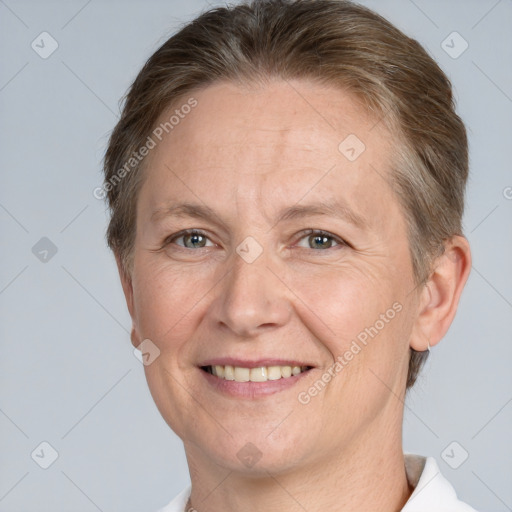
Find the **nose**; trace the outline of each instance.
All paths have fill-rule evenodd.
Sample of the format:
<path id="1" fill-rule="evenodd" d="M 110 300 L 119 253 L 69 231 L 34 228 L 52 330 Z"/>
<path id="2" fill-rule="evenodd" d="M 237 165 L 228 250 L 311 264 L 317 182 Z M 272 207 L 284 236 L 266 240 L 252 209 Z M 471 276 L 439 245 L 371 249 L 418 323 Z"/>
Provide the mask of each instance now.
<path id="1" fill-rule="evenodd" d="M 237 254 L 234 254 L 231 268 L 219 284 L 217 295 L 210 307 L 210 312 L 217 327 L 227 329 L 241 338 L 252 338 L 270 329 L 274 329 L 284 325 L 289 321 L 292 309 L 288 289 L 276 271 L 270 268 L 265 252 L 255 261 L 249 263 Z"/>

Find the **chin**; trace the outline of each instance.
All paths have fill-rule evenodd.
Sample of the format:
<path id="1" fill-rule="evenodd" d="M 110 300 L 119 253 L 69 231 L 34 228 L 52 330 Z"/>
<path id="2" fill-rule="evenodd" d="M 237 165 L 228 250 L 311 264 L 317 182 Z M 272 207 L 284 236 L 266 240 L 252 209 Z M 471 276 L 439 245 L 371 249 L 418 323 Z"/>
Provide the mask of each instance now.
<path id="1" fill-rule="evenodd" d="M 242 425 L 238 434 L 233 432 L 233 437 L 227 434 L 221 439 L 217 437 L 213 440 L 205 439 L 204 435 L 200 438 L 195 440 L 195 444 L 200 447 L 202 453 L 207 455 L 212 461 L 227 470 L 255 477 L 266 477 L 270 474 L 282 474 L 297 468 L 307 458 L 307 446 L 315 444 L 310 440 L 306 439 L 304 430 L 293 432 L 284 430 L 278 435 L 267 435 L 272 429 L 254 428 L 245 432 Z"/>

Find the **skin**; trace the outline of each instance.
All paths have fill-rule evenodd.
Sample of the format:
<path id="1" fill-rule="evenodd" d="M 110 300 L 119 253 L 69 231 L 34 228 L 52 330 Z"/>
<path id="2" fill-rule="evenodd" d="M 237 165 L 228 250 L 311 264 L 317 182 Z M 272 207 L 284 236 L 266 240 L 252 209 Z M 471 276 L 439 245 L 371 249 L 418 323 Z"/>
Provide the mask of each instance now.
<path id="1" fill-rule="evenodd" d="M 458 235 L 447 242 L 445 254 L 436 261 L 430 279 L 418 287 L 413 276 L 405 219 L 389 180 L 395 139 L 346 91 L 306 81 L 275 81 L 256 88 L 221 82 L 194 93 L 199 105 L 149 154 L 145 180 L 138 198 L 133 270 L 126 274 L 118 261 L 122 283 L 133 324 L 132 341 L 135 346 L 149 338 L 161 353 L 145 370 L 150 391 L 164 419 L 184 442 L 192 480 L 191 504 L 198 512 L 231 511 L 399 511 L 412 492 L 406 478 L 402 448 L 402 422 L 409 349 L 424 350 L 440 341 L 451 323 L 471 264 L 468 242 Z M 315 366 L 295 386 L 268 396 L 248 400 L 224 395 L 209 385 L 197 365 L 212 357 L 297 359 Z M 371 326 L 397 302 L 403 307 L 307 405 L 299 402 L 297 396 L 319 380 L 364 328 Z M 278 222 L 278 213 L 286 207 L 320 202 L 336 198 L 363 219 L 364 226 L 356 226 L 348 218 L 317 214 Z M 165 208 L 182 200 L 208 206 L 221 219 L 165 216 Z M 355 161 L 349 161 L 337 146 L 350 134 L 355 134 L 367 147 Z M 250 235 L 264 251 L 250 264 L 235 250 Z M 250 441 L 262 457 L 249 468 L 236 455 Z M 169 237 L 191 227 L 202 231 L 206 238 L 182 237 L 169 241 Z M 307 229 L 321 229 L 333 235 L 324 243 Z"/>

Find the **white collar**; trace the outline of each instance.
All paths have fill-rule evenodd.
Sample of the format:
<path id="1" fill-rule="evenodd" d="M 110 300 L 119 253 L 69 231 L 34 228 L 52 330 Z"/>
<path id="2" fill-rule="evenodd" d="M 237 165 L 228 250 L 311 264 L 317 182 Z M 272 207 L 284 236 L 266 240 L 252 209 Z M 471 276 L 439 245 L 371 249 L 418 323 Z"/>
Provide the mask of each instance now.
<path id="1" fill-rule="evenodd" d="M 434 457 L 425 457 L 408 453 L 404 453 L 406 472 L 408 481 L 415 489 L 400 512 L 432 512 L 433 509 L 437 512 L 477 512 L 472 508 L 459 500 L 453 487 L 441 473 L 441 472 Z"/>
<path id="2" fill-rule="evenodd" d="M 459 500 L 454 489 L 441 473 L 436 461 L 433 457 L 426 457 L 408 453 L 404 453 L 405 464 L 407 479 L 414 490 L 401 512 L 442 512 L 477 512 L 472 508 Z M 188 486 L 167 505 L 157 512 L 187 512 L 185 508 L 192 488 Z"/>

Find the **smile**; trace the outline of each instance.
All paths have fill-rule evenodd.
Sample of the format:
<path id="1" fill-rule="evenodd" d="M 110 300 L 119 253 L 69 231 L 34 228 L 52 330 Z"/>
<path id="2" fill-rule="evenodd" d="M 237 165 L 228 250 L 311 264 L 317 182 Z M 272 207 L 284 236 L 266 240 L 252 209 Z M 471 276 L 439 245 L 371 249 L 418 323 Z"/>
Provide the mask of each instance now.
<path id="1" fill-rule="evenodd" d="M 282 379 L 287 379 L 296 376 L 309 370 L 311 366 L 268 366 L 254 367 L 250 368 L 246 367 L 227 365 L 211 365 L 200 367 L 206 372 L 217 377 L 222 380 L 240 382 L 261 382 L 274 381 Z"/>

